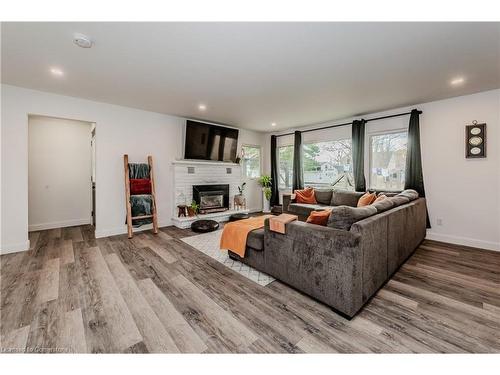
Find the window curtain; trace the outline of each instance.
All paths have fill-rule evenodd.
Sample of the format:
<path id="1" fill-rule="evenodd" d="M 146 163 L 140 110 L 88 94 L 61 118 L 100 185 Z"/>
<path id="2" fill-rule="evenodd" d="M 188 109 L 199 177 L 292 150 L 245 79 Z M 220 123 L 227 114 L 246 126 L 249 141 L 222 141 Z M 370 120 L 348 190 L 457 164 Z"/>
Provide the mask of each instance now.
<path id="1" fill-rule="evenodd" d="M 294 136 L 294 145 L 293 168 L 293 191 L 304 188 L 303 170 L 302 149 L 302 137 L 300 131 L 295 131 Z"/>
<path id="2" fill-rule="evenodd" d="M 366 185 L 364 173 L 364 156 L 365 134 L 365 125 L 366 121 L 363 119 L 359 120 L 354 120 L 352 124 L 352 149 L 353 171 L 355 187 L 355 191 L 366 191 Z"/>
<path id="3" fill-rule="evenodd" d="M 405 182 L 404 189 L 412 189 L 418 192 L 420 197 L 425 197 L 425 193 L 422 168 L 421 154 L 420 141 L 419 120 L 420 111 L 415 109 L 411 111 L 409 123 L 406 161 L 405 172 Z M 430 220 L 427 212 L 427 228 L 430 228 Z"/>
<path id="4" fill-rule="evenodd" d="M 278 187 L 279 183 L 278 178 L 278 172 L 277 149 L 277 138 L 274 134 L 271 137 L 271 180 L 272 186 L 271 184 L 272 193 L 271 197 L 270 202 L 271 207 L 279 204 L 279 192 Z"/>

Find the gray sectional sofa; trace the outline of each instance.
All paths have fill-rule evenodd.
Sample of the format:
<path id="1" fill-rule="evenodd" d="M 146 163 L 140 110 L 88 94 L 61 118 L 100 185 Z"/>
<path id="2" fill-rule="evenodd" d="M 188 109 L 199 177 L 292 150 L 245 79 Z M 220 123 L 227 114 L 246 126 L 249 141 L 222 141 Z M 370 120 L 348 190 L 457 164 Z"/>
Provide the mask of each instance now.
<path id="1" fill-rule="evenodd" d="M 359 310 L 413 252 L 424 239 L 426 231 L 426 204 L 424 198 L 418 198 L 418 194 L 409 189 L 370 206 L 357 208 L 357 201 L 362 193 L 340 191 L 320 192 L 315 196 L 319 204 L 314 206 L 295 203 L 289 195 L 283 198 L 283 212 L 298 214 L 300 220 L 286 224 L 286 235 L 270 231 L 268 220 L 263 228 L 251 232 L 247 239 L 246 257 L 242 258 L 230 251 L 230 257 L 268 274 L 326 304 L 349 318 L 353 317 Z M 311 210 L 324 210 L 328 206 L 332 211 L 327 227 L 303 222 Z"/>

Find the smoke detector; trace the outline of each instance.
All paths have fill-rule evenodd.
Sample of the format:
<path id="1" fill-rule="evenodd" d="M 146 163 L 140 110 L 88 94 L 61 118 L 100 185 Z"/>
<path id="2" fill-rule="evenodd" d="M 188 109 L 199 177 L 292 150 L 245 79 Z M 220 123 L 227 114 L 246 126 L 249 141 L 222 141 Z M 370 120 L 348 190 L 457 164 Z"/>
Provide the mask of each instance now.
<path id="1" fill-rule="evenodd" d="M 90 38 L 85 35 L 81 34 L 75 34 L 73 40 L 74 43 L 78 46 L 82 48 L 91 48 L 93 44 L 93 42 Z"/>

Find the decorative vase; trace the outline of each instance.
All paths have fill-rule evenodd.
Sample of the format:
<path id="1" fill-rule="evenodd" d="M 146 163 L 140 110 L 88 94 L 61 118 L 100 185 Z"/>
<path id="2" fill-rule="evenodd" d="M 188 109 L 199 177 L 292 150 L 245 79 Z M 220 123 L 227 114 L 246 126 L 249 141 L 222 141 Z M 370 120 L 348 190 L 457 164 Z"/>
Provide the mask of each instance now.
<path id="1" fill-rule="evenodd" d="M 267 198 L 266 200 L 265 192 L 263 190 L 263 211 L 264 213 L 268 213 L 271 212 L 270 209 L 270 202 Z"/>

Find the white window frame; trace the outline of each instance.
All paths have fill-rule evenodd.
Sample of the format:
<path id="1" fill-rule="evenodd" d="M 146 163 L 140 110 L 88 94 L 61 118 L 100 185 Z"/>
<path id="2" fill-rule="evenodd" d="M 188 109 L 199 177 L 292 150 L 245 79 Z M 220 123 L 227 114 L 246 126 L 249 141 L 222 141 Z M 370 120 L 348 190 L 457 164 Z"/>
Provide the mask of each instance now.
<path id="1" fill-rule="evenodd" d="M 382 130 L 368 133 L 365 141 L 365 176 L 368 176 L 368 189 L 375 190 L 375 189 L 372 185 L 371 177 L 372 165 L 372 151 L 371 147 L 372 143 L 372 137 L 377 136 L 391 134 L 404 133 L 408 136 L 408 128 L 397 128 L 399 129 Z M 408 148 L 408 143 L 407 146 Z"/>
<path id="2" fill-rule="evenodd" d="M 259 149 L 259 175 L 256 177 L 250 177 L 246 175 L 246 169 L 242 172 L 244 172 L 243 176 L 245 179 L 252 180 L 258 180 L 262 175 L 262 146 L 253 144 L 242 144 L 241 148 L 241 152 L 242 151 L 244 147 L 250 147 Z"/>

